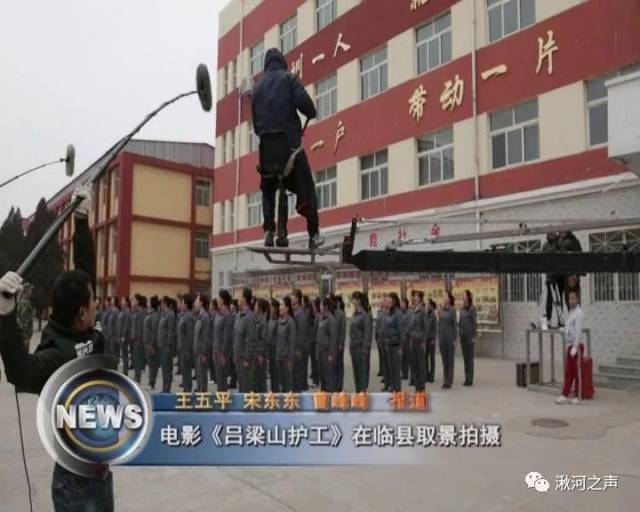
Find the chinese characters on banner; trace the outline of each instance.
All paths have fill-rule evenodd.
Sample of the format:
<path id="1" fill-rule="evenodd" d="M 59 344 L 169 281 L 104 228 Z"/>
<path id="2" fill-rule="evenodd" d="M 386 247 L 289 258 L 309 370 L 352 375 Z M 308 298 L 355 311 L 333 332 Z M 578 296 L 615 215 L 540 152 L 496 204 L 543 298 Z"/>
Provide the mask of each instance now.
<path id="1" fill-rule="evenodd" d="M 483 276 L 481 277 L 470 277 L 455 279 L 453 283 L 453 287 L 452 292 L 458 304 L 461 304 L 464 290 L 469 289 L 473 296 L 473 303 L 477 310 L 477 315 L 478 323 L 490 325 L 499 325 L 500 321 L 500 308 L 499 304 L 500 296 L 500 285 L 498 276 Z"/>

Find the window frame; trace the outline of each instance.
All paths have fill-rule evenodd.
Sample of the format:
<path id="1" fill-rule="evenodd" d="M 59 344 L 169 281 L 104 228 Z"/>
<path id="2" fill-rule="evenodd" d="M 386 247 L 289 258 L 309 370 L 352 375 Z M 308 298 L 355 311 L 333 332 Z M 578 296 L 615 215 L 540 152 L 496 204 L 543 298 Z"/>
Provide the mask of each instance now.
<path id="1" fill-rule="evenodd" d="M 337 73 L 335 72 L 318 81 L 314 84 L 314 88 L 317 116 L 317 121 L 328 118 L 337 113 L 338 97 L 337 98 L 338 92 Z M 319 87 L 322 86 L 332 79 L 335 79 L 335 84 L 331 87 L 320 93 L 318 91 Z M 328 103 L 330 107 L 328 113 L 323 114 L 323 105 L 327 104 Z"/>
<path id="2" fill-rule="evenodd" d="M 337 166 L 334 165 L 318 171 L 314 173 L 314 180 L 318 202 L 318 210 L 322 210 L 337 207 Z M 325 201 L 326 197 L 330 198 L 326 201 Z"/>
<path id="3" fill-rule="evenodd" d="M 200 230 L 194 234 L 194 257 L 197 259 L 209 259 L 209 232 Z M 202 249 L 203 243 L 206 250 L 202 251 L 198 249 Z M 206 256 L 200 255 L 206 253 Z"/>
<path id="4" fill-rule="evenodd" d="M 454 139 L 453 126 L 425 134 L 420 137 L 416 137 L 415 141 L 416 147 L 417 169 L 418 187 L 427 187 L 436 184 L 447 182 L 455 179 Z M 432 161 L 429 158 L 437 153 L 440 155 L 440 179 L 435 181 L 430 181 L 431 173 L 430 164 L 427 174 L 428 180 L 423 183 L 421 169 L 421 160 L 426 158 L 428 162 Z M 436 139 L 436 146 L 431 149 L 420 151 L 420 139 L 430 136 L 436 137 L 443 136 L 445 132 L 450 132 L 451 136 L 451 142 L 443 145 L 438 145 Z M 449 178 L 444 179 L 444 171 L 445 151 L 451 150 L 451 159 L 453 171 L 453 175 Z"/>
<path id="5" fill-rule="evenodd" d="M 505 23 L 504 8 L 506 4 L 513 0 L 486 0 L 485 4 L 487 29 L 487 43 L 492 44 L 536 24 L 537 22 L 536 4 L 535 0 L 517 0 L 517 28 L 511 32 L 505 34 Z M 500 9 L 501 13 L 501 35 L 495 39 L 492 39 L 491 30 L 491 12 Z M 531 2 L 533 6 L 533 19 L 531 23 L 526 25 L 522 25 L 522 2 Z"/>
<path id="6" fill-rule="evenodd" d="M 374 50 L 359 58 L 359 79 L 360 101 L 365 101 L 381 94 L 389 89 L 388 64 L 389 55 L 388 51 L 388 47 L 386 44 Z M 371 94 L 365 97 L 364 92 L 364 79 L 366 74 L 368 79 L 373 73 L 376 73 L 378 88 L 377 92 Z M 364 70 L 363 67 L 365 58 L 371 57 L 375 60 L 376 55 L 384 50 L 385 54 L 385 57 L 383 61 L 375 63 L 371 67 Z M 382 68 L 384 68 L 385 83 L 384 88 L 382 88 Z M 371 89 L 370 84 L 368 89 Z"/>
<path id="7" fill-rule="evenodd" d="M 247 195 L 247 227 L 261 226 L 263 223 L 262 194 L 260 190 Z"/>
<path id="8" fill-rule="evenodd" d="M 279 25 L 279 48 L 283 55 L 286 55 L 295 49 L 298 44 L 298 26 L 297 11 Z M 287 49 L 284 45 L 291 44 L 291 47 Z"/>
<path id="9" fill-rule="evenodd" d="M 249 51 L 249 56 L 250 70 L 251 76 L 255 76 L 260 73 L 263 69 L 265 49 L 264 46 L 264 38 L 252 46 Z M 260 48 L 259 52 L 254 54 L 255 51 L 259 46 Z"/>
<path id="10" fill-rule="evenodd" d="M 490 167 L 491 171 L 496 171 L 503 170 L 528 164 L 541 160 L 540 151 L 540 117 L 538 96 L 536 98 L 521 102 L 508 108 L 503 109 L 490 113 L 488 117 L 489 127 L 489 139 Z M 509 163 L 509 139 L 508 135 L 518 129 L 521 133 L 520 139 L 521 147 L 521 159 L 519 162 Z M 526 151 L 525 128 L 535 126 L 537 129 L 537 157 L 526 160 Z M 494 162 L 494 137 L 504 135 L 505 143 L 505 164 L 496 168 Z M 516 108 L 535 101 L 536 105 L 536 117 L 525 121 L 516 122 Z M 493 117 L 511 110 L 511 124 L 497 129 L 492 128 Z"/>
<path id="11" fill-rule="evenodd" d="M 315 33 L 319 32 L 334 22 L 337 18 L 337 0 L 315 0 L 314 7 Z M 320 23 L 320 19 L 321 13 L 325 15 L 328 10 L 330 13 L 329 17 L 331 21 Z M 322 5 L 318 5 L 322 2 Z"/>
<path id="12" fill-rule="evenodd" d="M 416 74 L 419 75 L 426 73 L 444 65 L 452 60 L 452 25 L 451 12 L 447 11 L 446 13 L 442 13 L 423 24 L 415 29 L 415 44 Z M 436 66 L 429 67 L 429 46 L 431 42 L 438 40 L 438 54 L 439 62 Z M 432 35 L 423 40 L 419 40 L 419 31 L 424 29 L 431 25 L 433 26 Z M 448 27 L 436 33 L 436 25 L 438 21 L 446 17 L 450 18 Z M 443 60 L 443 37 L 448 34 L 449 55 L 447 60 Z M 420 67 L 420 50 L 424 47 L 426 51 L 427 67 L 421 71 Z"/>
<path id="13" fill-rule="evenodd" d="M 211 184 L 210 180 L 202 179 L 197 179 L 195 184 L 196 202 L 196 206 L 207 207 L 207 208 L 211 206 Z"/>
<path id="14" fill-rule="evenodd" d="M 533 303 L 542 304 L 544 288 L 543 274 L 501 274 L 501 298 L 504 303 L 520 303 L 522 304 Z M 543 239 L 529 239 L 507 244 L 505 244 L 507 252 L 523 253 L 540 252 L 543 246 Z M 514 291 L 514 284 L 516 285 L 518 294 Z"/>
<path id="15" fill-rule="evenodd" d="M 633 304 L 640 303 L 640 273 L 614 272 L 616 273 L 591 273 L 589 281 L 590 289 L 590 299 L 591 303 L 618 304 Z M 629 237 L 630 233 L 634 237 L 632 245 L 628 250 L 634 251 L 640 251 L 640 227 L 635 227 L 620 229 L 612 229 L 589 233 L 588 238 L 589 250 L 593 252 L 605 252 L 618 251 L 629 245 Z M 621 279 L 630 277 L 635 280 L 635 285 L 631 283 L 632 294 L 635 287 L 635 293 L 633 297 L 629 298 L 622 298 L 623 287 L 621 285 Z M 603 298 L 604 292 L 598 288 L 608 279 L 611 279 L 611 299 Z M 620 242 L 615 242 L 611 239 L 618 235 L 622 236 Z M 594 244 L 594 239 L 596 239 L 597 244 Z M 598 280 L 601 280 L 599 287 Z M 613 246 L 615 244 L 621 247 Z"/>
<path id="16" fill-rule="evenodd" d="M 367 201 L 375 199 L 379 197 L 383 197 L 389 194 L 389 167 L 388 148 L 384 148 L 373 153 L 360 157 L 359 186 L 359 196 L 361 201 Z M 371 189 L 371 182 L 373 174 L 377 174 L 378 188 L 378 193 L 372 196 Z M 373 166 L 364 168 L 363 163 L 365 158 L 373 157 Z M 369 182 L 367 195 L 364 194 L 363 179 L 366 176 Z M 381 154 L 386 154 L 386 161 L 378 164 L 377 160 Z M 383 180 L 384 173 L 384 182 Z"/>

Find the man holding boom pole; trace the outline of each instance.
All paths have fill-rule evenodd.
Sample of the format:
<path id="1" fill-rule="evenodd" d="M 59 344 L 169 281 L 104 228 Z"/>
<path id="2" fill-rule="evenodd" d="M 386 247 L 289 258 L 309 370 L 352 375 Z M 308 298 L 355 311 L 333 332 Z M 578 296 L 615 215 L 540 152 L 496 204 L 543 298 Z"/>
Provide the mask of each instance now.
<path id="1" fill-rule="evenodd" d="M 43 330 L 40 343 L 34 353 L 30 354 L 23 340 L 17 323 L 16 306 L 23 291 L 23 280 L 17 273 L 9 272 L 0 279 L 0 354 L 3 360 L 8 380 L 21 392 L 40 393 L 45 383 L 54 372 L 70 360 L 88 355 L 105 353 L 104 341 L 101 332 L 95 329 L 96 306 L 95 297 L 96 266 L 93 241 L 87 218 L 91 208 L 91 193 L 89 187 L 81 186 L 74 191 L 72 201 L 81 200 L 74 213 L 75 231 L 73 240 L 74 270 L 63 272 L 55 281 L 52 293 L 52 314 L 47 326 Z M 52 495 L 55 512 L 89 510 L 109 512 L 113 510 L 113 489 L 112 474 L 108 466 L 96 467 L 96 473 L 91 477 L 80 476 L 56 464 L 53 471 Z"/>

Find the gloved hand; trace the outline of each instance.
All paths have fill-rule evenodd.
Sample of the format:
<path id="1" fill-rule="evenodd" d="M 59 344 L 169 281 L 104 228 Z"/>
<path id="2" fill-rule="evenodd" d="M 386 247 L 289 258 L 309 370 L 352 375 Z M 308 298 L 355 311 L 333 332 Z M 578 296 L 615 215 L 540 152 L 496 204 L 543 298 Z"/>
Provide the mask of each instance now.
<path id="1" fill-rule="evenodd" d="M 9 271 L 0 279 L 0 315 L 5 316 L 11 314 L 15 308 L 23 290 L 23 280 L 17 273 Z"/>
<path id="2" fill-rule="evenodd" d="M 578 351 L 577 347 L 574 345 L 573 345 L 570 350 L 570 354 L 573 358 L 574 357 L 577 355 Z"/>
<path id="3" fill-rule="evenodd" d="M 92 203 L 92 196 L 91 185 L 79 185 L 74 191 L 72 197 L 72 202 L 76 200 L 76 198 L 81 197 L 82 201 L 76 209 L 75 214 L 82 217 L 87 217 L 91 209 Z"/>

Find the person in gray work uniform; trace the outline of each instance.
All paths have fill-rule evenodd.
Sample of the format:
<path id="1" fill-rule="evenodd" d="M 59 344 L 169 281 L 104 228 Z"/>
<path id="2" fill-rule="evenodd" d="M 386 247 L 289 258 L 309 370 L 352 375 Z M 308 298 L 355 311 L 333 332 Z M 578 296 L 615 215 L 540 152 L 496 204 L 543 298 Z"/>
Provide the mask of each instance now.
<path id="1" fill-rule="evenodd" d="M 382 336 L 387 358 L 388 378 L 387 384 L 390 392 L 401 392 L 401 370 L 402 362 L 401 358 L 402 314 L 400 311 L 400 301 L 398 296 L 394 291 L 386 296 L 387 313 L 383 316 L 382 331 Z"/>
<path id="2" fill-rule="evenodd" d="M 197 295 L 193 308 L 195 320 L 193 332 L 193 357 L 195 367 L 196 387 L 196 392 L 201 392 L 203 393 L 208 391 L 208 360 L 211 349 L 210 344 L 210 335 L 209 331 L 210 325 L 210 319 L 208 314 L 209 302 L 209 297 L 206 295 Z"/>
<path id="3" fill-rule="evenodd" d="M 122 372 L 124 375 L 128 375 L 129 363 L 129 352 L 131 332 L 131 324 L 132 320 L 130 306 L 130 299 L 124 295 L 121 299 L 121 308 L 116 321 L 116 333 L 119 350 L 122 362 Z"/>
<path id="4" fill-rule="evenodd" d="M 105 344 L 105 352 L 110 355 L 113 355 L 111 351 L 111 343 L 110 322 L 110 318 L 113 312 L 112 309 L 112 298 L 109 296 L 107 296 L 104 301 L 104 309 L 101 320 L 101 324 L 100 324 L 103 337 Z"/>
<path id="5" fill-rule="evenodd" d="M 383 331 L 384 320 L 387 313 L 386 307 L 387 305 L 385 297 L 380 302 L 375 324 L 375 337 L 377 345 L 379 358 L 379 369 L 378 376 L 382 377 L 383 386 L 382 391 L 388 391 L 389 381 L 386 349 L 382 335 Z"/>
<path id="6" fill-rule="evenodd" d="M 431 299 L 429 298 L 427 312 L 427 341 L 425 358 L 426 368 L 426 379 L 428 383 L 433 383 L 435 379 L 435 363 L 436 341 L 438 329 L 437 304 Z"/>
<path id="7" fill-rule="evenodd" d="M 143 370 L 145 366 L 145 347 L 143 339 L 144 335 L 144 321 L 146 316 L 147 302 L 147 298 L 137 293 L 134 298 L 133 306 L 132 330 L 131 334 L 133 341 L 133 349 L 132 354 L 134 370 L 134 377 L 136 382 L 140 383 Z"/>
<path id="8" fill-rule="evenodd" d="M 268 363 L 270 383 L 270 390 L 274 393 L 278 391 L 278 372 L 276 358 L 277 334 L 277 329 L 279 321 L 280 309 L 280 303 L 276 298 L 270 300 L 270 310 L 268 324 L 268 336 L 267 341 L 268 359 Z"/>
<path id="9" fill-rule="evenodd" d="M 339 333 L 338 328 L 338 322 L 334 315 L 334 304 L 332 300 L 327 297 L 320 302 L 317 341 L 320 376 L 320 386 L 322 391 L 329 392 L 336 392 L 337 362 Z"/>
<path id="10" fill-rule="evenodd" d="M 457 323 L 455 305 L 455 300 L 452 294 L 448 292 L 439 315 L 439 328 L 438 332 L 439 336 L 439 343 L 442 360 L 444 380 L 442 388 L 447 389 L 451 388 L 453 382 L 454 370 L 455 341 L 457 337 Z"/>
<path id="11" fill-rule="evenodd" d="M 171 386 L 173 378 L 173 359 L 175 352 L 175 323 L 176 321 L 175 312 L 172 306 L 172 299 L 166 296 L 164 296 L 161 302 L 161 316 L 158 323 L 158 343 L 160 351 L 160 363 L 162 371 L 162 393 L 171 393 Z"/>
<path id="12" fill-rule="evenodd" d="M 350 323 L 349 349 L 351 357 L 354 376 L 355 391 L 359 393 L 367 390 L 367 381 L 366 377 L 367 367 L 368 342 L 371 340 L 371 326 L 367 312 L 365 310 L 365 303 L 363 294 L 357 291 L 352 294 L 352 300 L 355 311 Z"/>
<path id="13" fill-rule="evenodd" d="M 311 326 L 310 321 L 311 321 L 309 313 L 303 304 L 303 297 L 301 291 L 296 289 L 292 294 L 292 303 L 297 330 L 297 335 L 295 351 L 294 374 L 294 392 L 300 392 L 308 390 L 308 382 L 307 378 L 309 350 L 309 338 Z"/>
<path id="14" fill-rule="evenodd" d="M 118 321 L 120 310 L 118 302 L 118 298 L 114 296 L 112 300 L 112 312 L 109 318 L 110 346 L 111 354 L 119 358 L 120 356 L 120 346 L 118 336 Z"/>
<path id="15" fill-rule="evenodd" d="M 465 380 L 463 386 L 472 386 L 474 374 L 474 355 L 475 343 L 477 336 L 477 311 L 473 303 L 473 297 L 471 291 L 467 289 L 464 292 L 462 308 L 460 310 L 458 329 L 464 364 Z"/>
<path id="16" fill-rule="evenodd" d="M 320 378 L 317 353 L 317 333 L 319 317 L 319 301 L 315 299 L 313 300 L 309 300 L 309 307 L 311 322 L 309 340 L 309 352 L 311 369 L 311 373 L 310 377 L 312 382 L 315 387 L 319 387 Z"/>
<path id="17" fill-rule="evenodd" d="M 408 329 L 408 334 L 411 356 L 411 378 L 417 392 L 421 392 L 425 390 L 426 376 L 426 350 L 429 327 L 428 316 L 425 308 L 424 299 L 424 293 L 415 289 L 412 293 L 412 310 L 409 314 L 411 319 Z"/>
<path id="18" fill-rule="evenodd" d="M 335 305 L 334 315 L 338 325 L 338 349 L 336 365 L 336 379 L 335 383 L 336 391 L 342 391 L 344 383 L 344 352 L 346 340 L 346 322 L 345 305 L 343 299 L 339 294 L 332 299 Z"/>
<path id="19" fill-rule="evenodd" d="M 412 312 L 409 307 L 409 302 L 406 298 L 402 298 L 400 303 L 401 321 L 401 357 L 402 379 L 409 379 L 409 371 L 411 356 L 409 337 L 409 332 L 411 320 Z"/>
<path id="20" fill-rule="evenodd" d="M 189 294 L 184 294 L 181 300 L 181 314 L 177 323 L 177 333 L 178 349 L 180 360 L 180 370 L 182 378 L 181 388 L 186 392 L 191 392 L 193 385 L 192 369 L 193 367 L 193 335 L 195 319 L 193 313 L 194 297 Z"/>
<path id="21" fill-rule="evenodd" d="M 155 295 L 150 298 L 150 311 L 144 320 L 143 333 L 143 339 L 149 368 L 148 383 L 151 390 L 154 390 L 157 378 L 160 358 L 158 340 L 158 325 L 160 317 L 159 308 L 161 300 Z"/>
<path id="22" fill-rule="evenodd" d="M 370 366 L 372 346 L 373 339 L 374 333 L 374 320 L 369 300 L 367 295 L 363 293 L 362 300 L 363 298 L 363 306 L 366 314 L 369 327 L 366 333 L 368 333 L 368 339 L 365 340 L 366 346 L 366 350 L 365 361 L 366 365 L 365 372 L 365 387 L 367 390 L 369 386 L 370 372 Z"/>
<path id="23" fill-rule="evenodd" d="M 215 316 L 214 323 L 213 345 L 212 349 L 216 375 L 216 379 L 217 390 L 223 392 L 228 391 L 228 362 L 229 352 L 227 334 L 229 325 L 231 321 L 230 312 L 231 296 L 227 290 L 219 290 L 218 314 Z"/>
<path id="24" fill-rule="evenodd" d="M 280 317 L 277 328 L 276 355 L 278 374 L 278 392 L 288 392 L 293 391 L 293 372 L 295 356 L 295 348 L 297 337 L 297 331 L 292 309 L 291 297 L 286 296 L 280 307 Z"/>
<path id="25" fill-rule="evenodd" d="M 208 360 L 209 371 L 210 377 L 210 383 L 212 384 L 216 381 L 215 368 L 215 360 L 214 356 L 213 351 L 215 336 L 215 318 L 219 312 L 218 302 L 216 298 L 212 298 L 210 302 L 209 311 L 209 320 L 210 324 L 209 328 L 210 342 L 211 351 Z"/>
<path id="26" fill-rule="evenodd" d="M 244 288 L 238 304 L 238 309 L 233 328 L 233 355 L 238 381 L 238 390 L 243 393 L 251 392 L 250 385 L 250 380 L 252 369 L 253 358 L 256 345 L 256 325 L 254 316 L 251 307 L 253 299 L 251 290 L 248 288 Z"/>
<path id="27" fill-rule="evenodd" d="M 270 306 L 268 301 L 264 299 L 259 299 L 256 304 L 256 307 L 254 315 L 256 327 L 256 333 L 255 354 L 252 367 L 250 390 L 260 393 L 267 393 L 267 376 L 268 344 L 269 330 L 268 319 Z"/>

